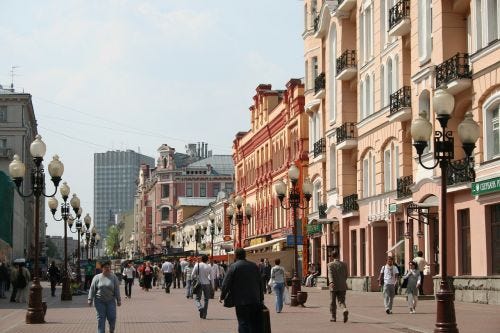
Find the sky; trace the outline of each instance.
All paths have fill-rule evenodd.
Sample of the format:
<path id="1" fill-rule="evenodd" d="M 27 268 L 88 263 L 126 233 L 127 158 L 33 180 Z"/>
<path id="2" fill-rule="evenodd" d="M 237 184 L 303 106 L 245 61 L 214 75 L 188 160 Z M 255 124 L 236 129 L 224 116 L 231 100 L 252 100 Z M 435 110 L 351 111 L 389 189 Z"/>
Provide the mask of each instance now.
<path id="1" fill-rule="evenodd" d="M 160 0 L 156 1 L 126 0 L 78 0 L 42 1 L 3 1 L 0 12 L 0 84 L 6 87 L 13 81 L 16 91 L 31 93 L 40 136 L 47 145 L 46 166 L 56 153 L 65 165 L 63 179 L 80 199 L 84 214 L 93 212 L 93 153 L 130 149 L 157 158 L 157 147 L 165 143 L 184 153 L 186 143 L 207 142 L 214 154 L 231 154 L 231 147 L 235 134 L 250 128 L 250 108 L 257 84 L 270 83 L 276 89 L 283 89 L 290 78 L 303 78 L 303 2 L 298 0 Z M 63 235 L 63 227 L 46 213 L 47 235 Z M 53 186 L 47 177 L 49 191 Z"/>

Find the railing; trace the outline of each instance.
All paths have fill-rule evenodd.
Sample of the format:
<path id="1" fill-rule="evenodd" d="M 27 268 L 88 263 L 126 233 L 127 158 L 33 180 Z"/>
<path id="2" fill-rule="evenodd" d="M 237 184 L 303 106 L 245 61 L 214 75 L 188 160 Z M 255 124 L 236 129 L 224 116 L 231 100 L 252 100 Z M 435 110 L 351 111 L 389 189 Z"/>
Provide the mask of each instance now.
<path id="1" fill-rule="evenodd" d="M 468 78 L 472 78 L 472 72 L 470 68 L 469 57 L 469 53 L 458 53 L 442 63 L 436 67 L 436 87 L 439 87 L 443 84 L 445 84 L 457 79 Z"/>
<path id="2" fill-rule="evenodd" d="M 314 157 L 316 157 L 326 152 L 326 142 L 325 138 L 322 138 L 315 142 L 313 146 L 313 151 Z"/>
<path id="3" fill-rule="evenodd" d="M 338 144 L 345 141 L 349 139 L 354 139 L 355 137 L 355 132 L 356 126 L 355 128 L 355 123 L 347 122 L 339 126 L 336 130 L 336 136 L 337 144 Z"/>
<path id="4" fill-rule="evenodd" d="M 336 66 L 337 74 L 348 68 L 352 68 L 357 66 L 356 63 L 356 51 L 354 50 L 345 50 L 341 55 L 341 56 L 336 59 Z"/>
<path id="5" fill-rule="evenodd" d="M 394 93 L 390 95 L 390 113 L 391 115 L 399 111 L 400 110 L 405 107 L 411 107 L 411 87 L 407 86 L 404 86 L 404 87 L 400 89 Z"/>
<path id="6" fill-rule="evenodd" d="M 462 159 L 460 160 L 456 160 L 451 162 L 452 166 L 448 168 L 447 181 L 447 185 L 453 185 L 461 183 L 471 182 L 475 182 L 475 173 L 473 167 L 472 168 L 473 160 L 469 158 L 469 165 L 467 165 L 467 159 Z M 454 167 L 460 170 L 457 170 L 452 167 Z"/>
<path id="7" fill-rule="evenodd" d="M 411 192 L 410 187 L 413 183 L 413 177 L 414 176 L 411 175 L 407 176 L 401 177 L 397 179 L 397 198 L 400 199 L 408 197 L 412 195 L 412 190 Z"/>
<path id="8" fill-rule="evenodd" d="M 389 10 L 389 30 L 391 29 L 399 23 L 405 18 L 408 18 L 410 15 L 410 0 L 400 0 L 398 3 Z"/>
<path id="9" fill-rule="evenodd" d="M 9 148 L 0 148 L 0 157 L 2 157 L 11 158 L 12 150 Z"/>
<path id="10" fill-rule="evenodd" d="M 345 214 L 350 212 L 357 211 L 359 210 L 359 206 L 357 202 L 358 197 L 357 194 L 353 194 L 343 198 L 342 209 L 342 213 Z"/>
<path id="11" fill-rule="evenodd" d="M 315 79 L 315 83 L 314 87 L 315 93 L 317 93 L 321 90 L 325 89 L 325 75 L 324 73 L 320 73 Z"/>
<path id="12" fill-rule="evenodd" d="M 327 218 L 327 214 L 326 212 L 328 207 L 326 203 L 321 203 L 319 204 L 318 205 L 318 212 L 319 218 Z"/>

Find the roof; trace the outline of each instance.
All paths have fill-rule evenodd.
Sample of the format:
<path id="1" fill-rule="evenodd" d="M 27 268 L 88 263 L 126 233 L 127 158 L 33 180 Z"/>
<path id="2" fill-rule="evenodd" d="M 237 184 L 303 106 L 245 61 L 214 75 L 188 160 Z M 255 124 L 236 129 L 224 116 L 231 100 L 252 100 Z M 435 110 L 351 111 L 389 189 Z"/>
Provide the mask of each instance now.
<path id="1" fill-rule="evenodd" d="M 231 155 L 213 155 L 206 158 L 190 164 L 187 167 L 187 169 L 194 168 L 200 168 L 205 167 L 209 164 L 212 168 L 212 174 L 227 175 L 234 175 L 234 163 L 233 159 Z"/>
<path id="2" fill-rule="evenodd" d="M 184 206 L 209 206 L 210 203 L 214 202 L 218 198 L 214 197 L 178 197 L 177 207 Z"/>

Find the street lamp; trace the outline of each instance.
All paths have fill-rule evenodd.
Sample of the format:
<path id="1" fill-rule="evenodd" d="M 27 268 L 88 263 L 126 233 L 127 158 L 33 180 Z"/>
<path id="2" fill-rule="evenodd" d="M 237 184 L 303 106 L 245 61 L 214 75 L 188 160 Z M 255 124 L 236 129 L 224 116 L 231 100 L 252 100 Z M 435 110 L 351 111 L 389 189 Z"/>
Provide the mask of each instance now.
<path id="1" fill-rule="evenodd" d="M 308 204 L 312 194 L 312 184 L 309 179 L 305 179 L 302 185 L 302 190 L 303 198 L 306 202 L 306 206 L 301 206 L 301 192 L 298 186 L 298 181 L 300 173 L 298 168 L 293 163 L 287 173 L 292 185 L 289 191 L 288 206 L 284 205 L 284 200 L 286 193 L 287 187 L 283 180 L 279 180 L 275 185 L 275 189 L 282 208 L 286 210 L 292 210 L 294 242 L 294 272 L 292 280 L 291 307 L 299 305 L 299 301 L 296 297 L 301 290 L 301 285 L 298 276 L 298 261 L 297 228 L 297 209 L 299 208 L 304 211 L 308 208 Z M 304 304 L 305 299 L 303 303 L 301 300 L 300 304 Z"/>
<path id="2" fill-rule="evenodd" d="M 230 221 L 229 221 L 232 226 L 238 226 L 238 241 L 239 247 L 243 248 L 242 240 L 241 235 L 242 226 L 247 225 L 250 223 L 252 215 L 252 210 L 250 204 L 246 204 L 244 211 L 246 217 L 246 221 L 244 221 L 243 216 L 242 206 L 243 202 L 243 198 L 239 195 L 234 198 L 232 203 L 228 206 L 227 211 L 228 216 Z M 237 206 L 235 211 L 234 206 Z M 234 218 L 234 224 L 233 221 L 233 216 Z"/>
<path id="3" fill-rule="evenodd" d="M 441 170 L 441 251 L 441 277 L 440 290 L 436 293 L 437 305 L 437 315 L 435 332 L 458 332 L 456 321 L 454 305 L 454 294 L 450 288 L 447 275 L 447 178 L 448 167 L 455 170 L 462 170 L 470 168 L 471 156 L 480 132 L 479 126 L 473 119 L 471 111 L 466 112 L 463 120 L 458 126 L 458 132 L 467 160 L 463 168 L 458 168 L 451 163 L 454 156 L 454 140 L 452 132 L 446 128 L 448 122 L 454 109 L 454 96 L 445 91 L 446 87 L 441 87 L 435 91 L 433 99 L 433 108 L 437 115 L 437 119 L 441 126 L 441 130 L 435 130 L 434 141 L 434 158 L 436 162 L 431 168 L 424 165 L 421 158 L 432 133 L 432 124 L 427 120 L 425 111 L 420 112 L 418 119 L 413 121 L 411 127 L 411 133 L 418 156 L 418 161 L 421 166 L 430 170 L 439 166 Z"/>
<path id="4" fill-rule="evenodd" d="M 211 262 L 213 266 L 213 241 L 215 230 L 215 225 L 214 223 L 215 219 L 215 215 L 213 211 L 211 212 L 210 212 L 208 216 L 210 221 L 209 225 L 211 237 Z"/>
<path id="5" fill-rule="evenodd" d="M 77 233 L 77 243 L 78 241 L 77 248 L 77 271 L 76 276 L 80 290 L 81 288 L 81 275 L 80 258 L 81 260 L 80 253 L 80 237 L 83 232 L 82 233 L 83 228 L 82 223 L 80 218 L 82 213 L 82 208 L 80 207 L 77 214 L 77 218 L 75 226 L 76 231 L 74 232 L 72 231 L 72 227 L 74 222 L 74 219 L 69 218 L 68 222 L 69 230 L 73 233 Z M 87 224 L 86 219 L 91 217 L 87 214 L 84 218 L 84 223 Z M 90 220 L 89 223 L 90 225 Z"/>
<path id="6" fill-rule="evenodd" d="M 204 234 L 204 229 L 198 224 L 196 225 L 195 226 L 195 254 L 196 258 L 199 254 L 198 251 L 198 242 L 202 241 L 201 240 L 201 238 Z"/>
<path id="7" fill-rule="evenodd" d="M 80 200 L 75 193 L 68 204 L 67 202 L 70 192 L 70 188 L 65 181 L 60 188 L 60 192 L 63 199 L 63 203 L 61 205 L 61 218 L 56 218 L 55 215 L 58 205 L 58 201 L 55 197 L 51 197 L 48 201 L 48 205 L 53 217 L 57 221 L 64 221 L 64 266 L 62 272 L 62 286 L 61 301 L 67 301 L 72 300 L 72 296 L 70 288 L 70 280 L 68 275 L 67 248 L 67 232 L 68 220 L 73 219 L 70 213 L 70 205 L 79 220 L 81 212 L 80 207 Z"/>
<path id="8" fill-rule="evenodd" d="M 30 152 L 32 156 L 35 167 L 31 170 L 31 193 L 27 194 L 22 193 L 20 187 L 25 175 L 26 167 L 17 154 L 15 154 L 12 161 L 9 165 L 9 173 L 13 179 L 20 197 L 29 197 L 33 195 L 35 198 L 35 226 L 35 251 L 33 280 L 30 289 L 28 307 L 26 317 L 26 323 L 29 324 L 43 323 L 45 314 L 42 304 L 42 289 L 39 278 L 39 248 L 40 200 L 40 196 L 51 197 L 55 195 L 63 173 L 64 167 L 63 163 L 59 161 L 59 158 L 56 154 L 48 166 L 48 170 L 55 188 L 53 195 L 47 195 L 45 191 L 45 175 L 42 163 L 46 150 L 46 145 L 41 139 L 41 135 L 36 135 L 35 139 L 30 146 Z"/>

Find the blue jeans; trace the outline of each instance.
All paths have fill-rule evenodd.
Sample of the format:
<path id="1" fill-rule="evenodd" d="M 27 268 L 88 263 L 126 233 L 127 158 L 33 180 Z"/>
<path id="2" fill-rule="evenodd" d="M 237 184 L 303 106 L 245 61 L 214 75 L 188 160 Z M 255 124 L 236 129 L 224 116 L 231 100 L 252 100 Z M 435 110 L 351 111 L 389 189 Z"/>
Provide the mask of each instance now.
<path id="1" fill-rule="evenodd" d="M 191 286 L 192 280 L 188 279 L 190 280 L 186 280 L 186 296 L 187 298 L 191 298 L 192 296 Z"/>
<path id="2" fill-rule="evenodd" d="M 105 333 L 105 323 L 107 318 L 109 325 L 110 329 L 110 333 L 113 333 L 115 329 L 116 319 L 116 300 L 113 299 L 112 301 L 104 302 L 94 298 L 94 303 L 96 310 L 97 314 L 98 328 L 98 333 Z"/>
<path id="3" fill-rule="evenodd" d="M 284 283 L 275 283 L 273 287 L 276 297 L 276 305 L 275 303 L 276 312 L 281 312 L 283 307 L 283 299 L 284 287 Z"/>

